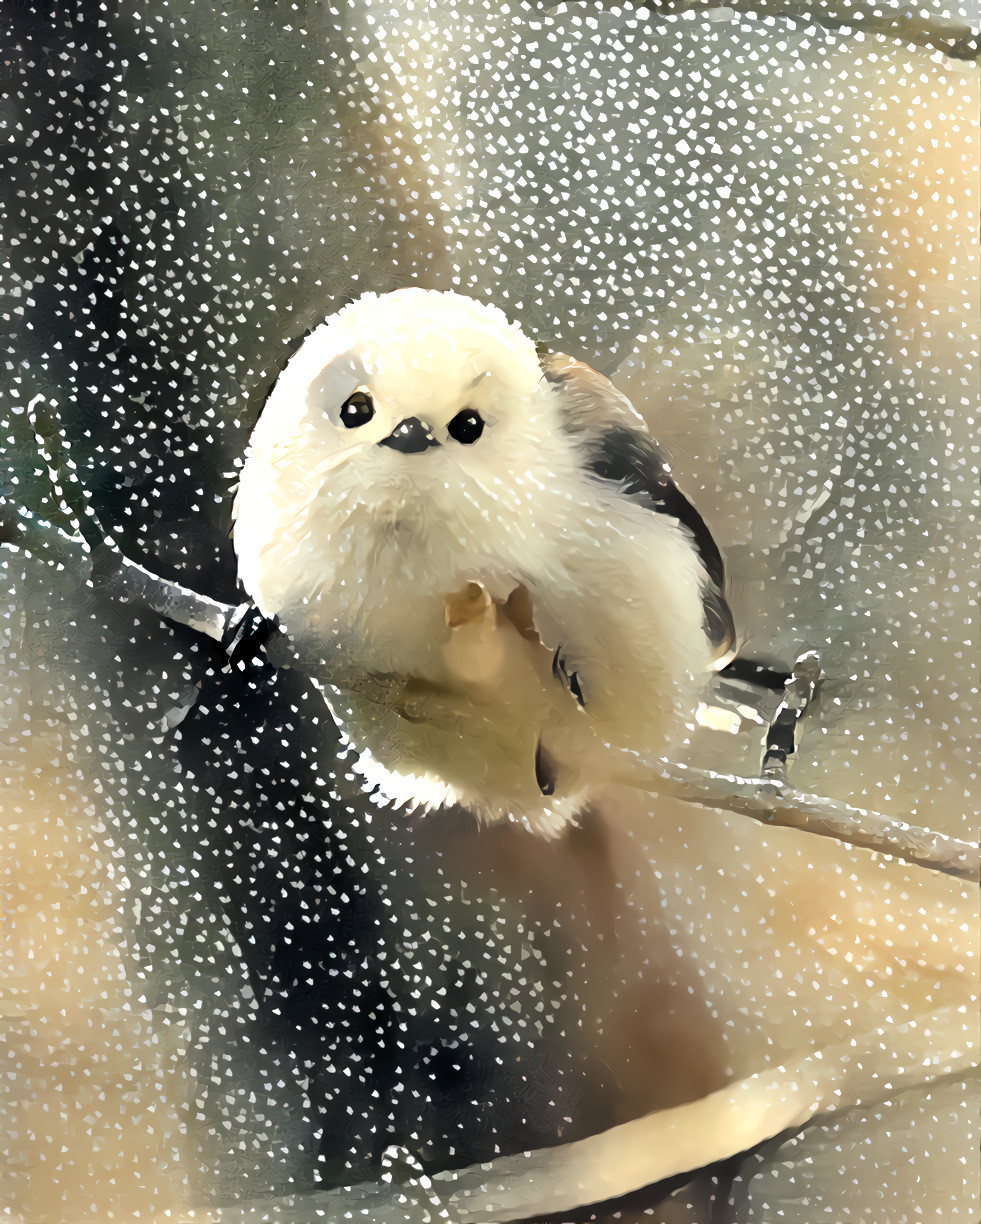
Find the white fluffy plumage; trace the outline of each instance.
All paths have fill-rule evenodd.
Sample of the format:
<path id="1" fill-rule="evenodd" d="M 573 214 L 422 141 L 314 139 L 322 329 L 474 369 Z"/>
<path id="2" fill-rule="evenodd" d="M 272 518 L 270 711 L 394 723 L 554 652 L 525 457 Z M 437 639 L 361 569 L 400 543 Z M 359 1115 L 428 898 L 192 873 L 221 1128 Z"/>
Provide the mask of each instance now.
<path id="1" fill-rule="evenodd" d="M 542 361 L 533 343 L 498 310 L 458 295 L 413 288 L 359 298 L 312 332 L 286 366 L 255 427 L 236 498 L 234 539 L 242 584 L 264 614 L 277 617 L 314 673 L 324 677 L 330 708 L 362 755 L 363 768 L 393 801 L 459 802 L 488 819 L 515 818 L 541 831 L 555 831 L 584 804 L 592 787 L 622 777 L 625 755 L 661 753 L 682 726 L 707 672 L 731 642 L 731 624 L 721 591 L 721 562 L 702 521 L 676 489 L 631 405 L 592 369 L 557 354 Z"/>

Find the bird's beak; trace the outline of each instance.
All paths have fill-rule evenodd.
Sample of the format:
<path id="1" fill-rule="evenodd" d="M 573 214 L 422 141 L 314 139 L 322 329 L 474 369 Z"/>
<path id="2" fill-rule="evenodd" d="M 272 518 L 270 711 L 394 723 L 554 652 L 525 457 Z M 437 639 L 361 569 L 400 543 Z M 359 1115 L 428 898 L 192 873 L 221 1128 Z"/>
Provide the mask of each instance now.
<path id="1" fill-rule="evenodd" d="M 390 448 L 404 454 L 419 453 L 439 445 L 431 433 L 428 425 L 416 417 L 409 417 L 400 422 L 390 435 L 380 441 L 378 445 Z"/>

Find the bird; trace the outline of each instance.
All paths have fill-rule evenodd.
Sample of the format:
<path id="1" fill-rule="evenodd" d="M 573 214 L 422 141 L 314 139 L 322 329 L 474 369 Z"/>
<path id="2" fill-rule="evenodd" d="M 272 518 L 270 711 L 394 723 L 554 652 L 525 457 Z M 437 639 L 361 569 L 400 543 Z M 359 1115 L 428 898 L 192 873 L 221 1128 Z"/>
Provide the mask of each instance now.
<path id="1" fill-rule="evenodd" d="M 710 674 L 733 657 L 735 636 L 721 553 L 702 517 L 680 490 L 639 413 L 612 383 L 585 363 L 535 343 L 497 307 L 458 293 L 412 286 L 352 300 L 310 332 L 284 367 L 262 408 L 242 464 L 233 509 L 233 541 L 241 584 L 262 615 L 276 621 L 322 689 L 331 713 L 357 754 L 357 768 L 385 802 L 427 809 L 454 803 L 486 822 L 512 820 L 546 836 L 559 836 L 605 784 L 631 781 L 631 764 L 667 751 L 683 732 Z"/>

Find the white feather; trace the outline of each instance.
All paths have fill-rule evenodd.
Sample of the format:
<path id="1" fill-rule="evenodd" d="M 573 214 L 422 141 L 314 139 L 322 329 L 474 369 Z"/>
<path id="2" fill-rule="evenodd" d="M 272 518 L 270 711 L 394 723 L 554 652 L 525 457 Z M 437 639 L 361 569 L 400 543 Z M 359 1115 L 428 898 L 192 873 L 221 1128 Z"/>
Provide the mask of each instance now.
<path id="1" fill-rule="evenodd" d="M 338 676 L 362 673 L 396 677 L 395 699 L 378 702 L 348 682 L 331 687 L 330 707 L 398 800 L 456 799 L 489 818 L 512 817 L 552 832 L 582 804 L 591 787 L 616 777 L 615 751 L 662 752 L 694 707 L 697 689 L 713 655 L 703 630 L 701 595 L 706 576 L 687 532 L 587 472 L 581 436 L 568 431 L 561 391 L 543 379 L 534 345 L 498 311 L 455 294 L 410 289 L 359 299 L 311 334 L 280 376 L 253 434 L 236 499 L 234 540 L 242 583 L 265 615 L 277 615 L 308 659 Z M 405 454 L 378 444 L 410 416 L 424 421 L 439 444 L 421 453 Z M 449 627 L 448 608 L 469 583 L 486 592 L 486 608 L 474 621 Z M 340 408 L 357 387 L 371 394 L 375 416 L 353 430 L 341 425 Z M 484 431 L 470 446 L 452 439 L 446 426 L 465 407 L 481 414 Z M 538 643 L 505 605 L 518 587 L 529 594 Z M 567 674 L 575 672 L 586 702 L 583 707 L 551 663 L 558 648 Z M 543 794 L 535 756 L 547 763 L 555 793 Z"/>

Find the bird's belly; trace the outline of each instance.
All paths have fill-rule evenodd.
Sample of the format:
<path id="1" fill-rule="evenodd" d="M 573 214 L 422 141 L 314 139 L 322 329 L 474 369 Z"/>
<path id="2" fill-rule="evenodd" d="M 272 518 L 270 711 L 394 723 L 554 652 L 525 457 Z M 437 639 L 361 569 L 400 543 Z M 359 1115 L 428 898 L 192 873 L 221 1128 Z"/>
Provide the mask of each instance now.
<path id="1" fill-rule="evenodd" d="M 587 782 L 611 778 L 611 752 L 660 752 L 676 723 L 683 685 L 661 656 L 660 641 L 675 621 L 663 617 L 645 631 L 648 605 L 638 614 L 639 595 L 631 590 L 609 597 L 598 580 L 571 568 L 566 578 L 551 574 L 547 593 L 537 586 L 526 592 L 527 614 L 513 607 L 517 566 L 485 566 L 478 557 L 464 568 L 442 567 L 420 551 L 381 552 L 376 541 L 369 555 L 350 556 L 350 572 L 334 571 L 335 581 L 324 584 L 318 606 L 321 628 L 314 635 L 315 652 L 329 637 L 334 654 L 324 670 L 334 676 L 332 708 L 354 743 L 405 784 L 401 789 L 382 786 L 389 796 L 422 797 L 424 779 L 451 787 L 449 796 L 491 818 L 522 815 L 538 826 L 562 805 L 581 799 Z M 536 626 L 549 635 L 540 641 Z"/>
<path id="2" fill-rule="evenodd" d="M 439 601 L 439 617 L 427 612 L 428 637 L 422 642 L 415 627 L 402 621 L 403 637 L 385 657 L 395 659 L 402 651 L 403 670 L 383 684 L 351 685 L 335 690 L 334 710 L 357 745 L 370 751 L 373 760 L 392 773 L 410 779 L 434 779 L 451 788 L 450 796 L 489 817 L 524 816 L 539 825 L 545 810 L 580 792 L 584 767 L 600 743 L 594 723 L 553 673 L 552 651 L 540 642 L 510 605 L 491 599 L 485 588 L 472 581 Z M 411 786 L 402 793 L 415 798 Z"/>
<path id="3" fill-rule="evenodd" d="M 477 585 L 498 602 L 504 600 L 516 584 L 504 565 L 495 565 L 482 558 L 461 559 L 449 548 L 425 547 L 411 531 L 379 530 L 334 562 L 309 613 L 321 640 L 329 635 L 344 663 L 374 671 L 449 683 L 459 652 L 449 646 L 459 619 L 459 601 L 468 588 Z"/>

